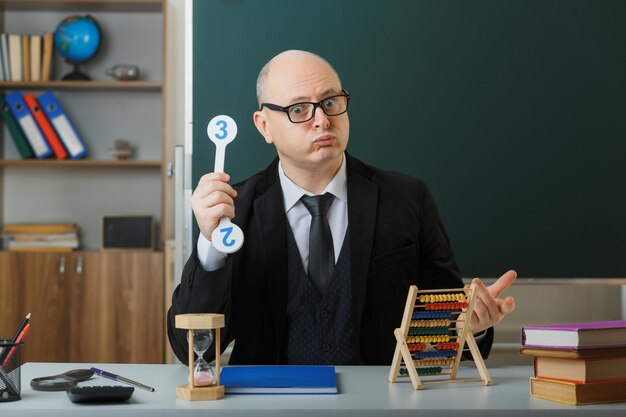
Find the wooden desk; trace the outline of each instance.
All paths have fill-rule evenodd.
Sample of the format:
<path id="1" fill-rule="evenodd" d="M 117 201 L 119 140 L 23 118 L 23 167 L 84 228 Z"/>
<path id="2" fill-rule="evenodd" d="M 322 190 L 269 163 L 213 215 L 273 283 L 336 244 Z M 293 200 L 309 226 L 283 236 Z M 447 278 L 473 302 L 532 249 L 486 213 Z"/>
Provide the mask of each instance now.
<path id="1" fill-rule="evenodd" d="M 489 369 L 494 382 L 490 387 L 471 383 L 429 385 L 419 391 L 414 391 L 408 379 L 394 385 L 387 382 L 388 367 L 361 367 L 337 366 L 337 372 L 340 394 L 336 395 L 227 395 L 223 400 L 202 402 L 189 402 L 175 399 L 175 386 L 186 382 L 187 368 L 181 365 L 74 364 L 70 363 L 26 363 L 22 369 L 22 400 L 11 403 L 0 403 L 0 413 L 4 416 L 116 416 L 170 416 L 174 415 L 195 416 L 252 416 L 257 417 L 296 416 L 344 416 L 365 417 L 421 415 L 431 417 L 456 415 L 482 417 L 487 416 L 568 416 L 572 413 L 588 416 L 626 416 L 626 403 L 581 406 L 577 407 L 534 398 L 529 395 L 529 378 L 532 372 L 531 367 L 506 367 Z M 64 392 L 38 392 L 30 389 L 30 381 L 33 377 L 51 375 L 78 368 L 89 368 L 92 365 L 157 388 L 154 393 L 136 389 L 130 402 L 111 405 L 81 405 L 71 403 Z M 99 385 L 114 385 L 114 381 L 97 377 L 80 384 Z M 460 376 L 473 376 L 475 371 L 463 363 Z"/>

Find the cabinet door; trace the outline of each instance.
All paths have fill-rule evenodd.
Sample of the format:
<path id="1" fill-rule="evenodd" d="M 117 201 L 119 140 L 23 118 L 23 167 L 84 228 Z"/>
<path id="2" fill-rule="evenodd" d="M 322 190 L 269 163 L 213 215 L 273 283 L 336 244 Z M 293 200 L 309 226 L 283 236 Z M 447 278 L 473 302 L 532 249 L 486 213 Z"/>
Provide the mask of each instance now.
<path id="1" fill-rule="evenodd" d="M 163 341 L 165 324 L 163 306 L 163 257 L 161 252 L 145 252 L 125 251 L 123 252 L 87 252 L 74 254 L 77 262 L 83 257 L 80 272 L 74 269 L 75 283 L 72 288 L 72 336 L 73 340 L 72 361 L 77 362 L 154 363 L 163 363 Z"/>
<path id="2" fill-rule="evenodd" d="M 21 292 L 22 290 L 21 281 L 17 275 L 17 257 L 15 252 L 0 251 L 0 339 L 8 339 L 12 338 L 16 330 L 22 321 L 27 312 L 23 310 L 21 300 Z"/>
<path id="3" fill-rule="evenodd" d="M 67 289 L 69 284 L 70 274 L 67 267 L 71 254 L 65 254 L 50 252 L 18 252 L 17 257 L 17 278 L 21 280 L 23 287 L 23 311 L 32 313 L 29 332 L 25 340 L 22 361 L 37 361 L 68 362 L 70 357 L 70 347 L 72 342 L 70 338 L 69 323 L 70 302 Z"/>

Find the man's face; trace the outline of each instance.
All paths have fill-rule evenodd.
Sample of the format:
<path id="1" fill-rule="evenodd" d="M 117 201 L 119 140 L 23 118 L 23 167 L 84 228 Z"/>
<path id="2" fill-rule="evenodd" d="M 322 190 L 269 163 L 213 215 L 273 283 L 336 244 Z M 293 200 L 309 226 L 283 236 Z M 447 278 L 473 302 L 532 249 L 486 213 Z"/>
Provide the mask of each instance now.
<path id="1" fill-rule="evenodd" d="M 347 113 L 335 116 L 327 116 L 318 106 L 312 119 L 303 123 L 292 123 L 286 113 L 265 108 L 255 114 L 255 123 L 267 142 L 275 145 L 279 156 L 285 168 L 289 168 L 314 170 L 328 166 L 338 166 L 348 143 L 349 131 L 349 121 Z M 301 102 L 318 102 L 328 97 L 342 94 L 340 82 L 334 71 L 324 62 L 313 56 L 300 56 L 295 58 L 291 57 L 279 57 L 270 67 L 263 101 L 285 107 Z"/>

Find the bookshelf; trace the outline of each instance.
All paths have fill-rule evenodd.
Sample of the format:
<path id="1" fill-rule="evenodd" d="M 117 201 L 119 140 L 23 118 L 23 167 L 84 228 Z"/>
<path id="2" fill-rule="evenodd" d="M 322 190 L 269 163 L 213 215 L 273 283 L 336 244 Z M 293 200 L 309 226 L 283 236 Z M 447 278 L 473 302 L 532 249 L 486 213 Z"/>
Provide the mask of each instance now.
<path id="1" fill-rule="evenodd" d="M 20 91 L 38 94 L 52 90 L 88 149 L 87 158 L 77 160 L 21 159 L 6 126 L 0 121 L 0 223 L 77 223 L 80 230 L 81 249 L 73 253 L 0 251 L 0 300 L 5 314 L 0 319 L 0 333 L 10 332 L 14 322 L 27 308 L 37 311 L 41 328 L 46 330 L 45 340 L 34 340 L 24 359 L 41 361 L 142 362 L 142 354 L 149 352 L 148 362 L 162 362 L 164 355 L 164 328 L 163 292 L 164 258 L 162 250 L 168 224 L 173 224 L 173 214 L 166 203 L 172 185 L 167 175 L 167 159 L 174 147 L 166 133 L 166 58 L 167 0 L 0 0 L 0 33 L 39 34 L 53 31 L 66 16 L 89 14 L 99 22 L 102 34 L 102 44 L 98 53 L 90 62 L 81 65 L 81 70 L 90 75 L 93 81 L 59 81 L 71 68 L 57 52 L 53 53 L 51 81 L 42 82 L 22 82 L 0 81 L 0 93 Z M 156 221 L 156 251 L 100 252 L 102 215 L 151 215 Z M 117 81 L 105 74 L 105 70 L 117 64 L 137 65 L 140 69 L 140 79 L 136 81 Z M 116 161 L 109 155 L 115 139 L 127 139 L 134 148 L 133 159 Z M 140 328 L 147 342 L 129 340 L 111 344 L 112 336 L 120 332 L 134 334 Z M 72 352 L 52 352 L 44 346 L 64 345 L 69 338 L 74 341 Z M 123 304 L 112 302 L 120 297 Z"/>
<path id="2" fill-rule="evenodd" d="M 81 231 L 81 248 L 88 250 L 98 250 L 100 240 L 99 220 L 102 214 L 149 214 L 158 221 L 157 247 L 161 249 L 169 216 L 165 211 L 166 164 L 165 111 L 164 97 L 165 85 L 165 50 L 166 2 L 161 0 L 62 0 L 0 0 L 1 33 L 40 34 L 54 31 L 57 24 L 67 16 L 88 14 L 94 17 L 101 27 L 103 40 L 100 50 L 93 60 L 81 66 L 94 81 L 59 81 L 60 77 L 72 68 L 57 53 L 53 53 L 52 78 L 46 82 L 24 82 L 0 81 L 0 92 L 22 91 L 37 94 L 50 90 L 55 94 L 88 148 L 87 158 L 78 160 L 21 160 L 4 123 L 0 135 L 0 174 L 2 193 L 0 200 L 0 222 L 77 222 Z M 140 80 L 122 82 L 105 75 L 105 69 L 117 64 L 130 64 L 140 66 Z M 32 205 L 33 200 L 20 200 L 20 190 L 33 190 L 33 182 L 46 181 L 46 187 L 36 186 L 35 190 L 42 191 L 41 200 L 47 202 L 50 209 L 44 218 Z M 136 151 L 133 160 L 117 161 L 109 156 L 114 139 L 128 139 Z M 86 202 L 82 193 L 68 192 L 68 188 L 85 188 L 86 183 L 97 189 L 115 190 L 112 195 L 93 193 Z M 136 181 L 119 181 L 119 177 L 135 177 Z M 76 183 L 75 175 L 84 176 L 85 182 Z"/>

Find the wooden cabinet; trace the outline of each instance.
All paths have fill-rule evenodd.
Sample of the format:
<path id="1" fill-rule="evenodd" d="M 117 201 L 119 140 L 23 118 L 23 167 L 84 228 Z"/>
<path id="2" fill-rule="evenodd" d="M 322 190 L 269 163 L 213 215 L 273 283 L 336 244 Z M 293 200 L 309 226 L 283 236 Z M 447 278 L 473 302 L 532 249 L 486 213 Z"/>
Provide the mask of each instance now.
<path id="1" fill-rule="evenodd" d="M 160 363 L 164 360 L 163 341 L 165 330 L 165 314 L 163 306 L 163 257 L 161 252 L 145 252 L 125 251 L 121 252 L 30 253 L 26 252 L 0 252 L 0 282 L 2 311 L 9 312 L 10 319 L 2 319 L 2 329 L 10 337 L 21 319 L 20 315 L 31 312 L 31 327 L 23 351 L 23 361 L 83 362 Z"/>
<path id="2" fill-rule="evenodd" d="M 163 307 L 164 289 L 162 253 L 150 252 L 89 252 L 74 256 L 74 284 L 72 288 L 71 328 L 72 338 L 76 340 L 71 349 L 71 358 L 73 362 L 114 362 L 137 363 L 162 363 L 164 355 L 162 342 L 165 332 L 165 313 Z M 78 263 L 82 258 L 82 266 Z"/>
<path id="3" fill-rule="evenodd" d="M 17 281 L 15 276 L 17 257 L 16 253 L 0 251 L 0 339 L 10 339 L 13 335 L 18 325 L 24 317 L 19 308 L 19 303 L 21 287 Z"/>

